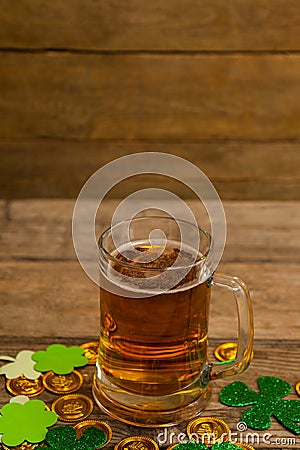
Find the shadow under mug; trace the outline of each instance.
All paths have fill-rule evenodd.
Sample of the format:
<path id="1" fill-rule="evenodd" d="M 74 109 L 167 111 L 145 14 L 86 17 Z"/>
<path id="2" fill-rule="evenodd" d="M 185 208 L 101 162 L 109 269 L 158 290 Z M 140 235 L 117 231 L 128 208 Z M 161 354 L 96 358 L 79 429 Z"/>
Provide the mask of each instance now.
<path id="1" fill-rule="evenodd" d="M 241 373 L 248 367 L 252 356 L 253 334 L 253 321 L 251 299 L 245 283 L 237 277 L 216 273 L 206 281 L 202 281 L 209 252 L 212 247 L 211 237 L 207 232 L 190 223 L 169 217 L 145 216 L 122 222 L 105 231 L 99 239 L 100 286 L 100 342 L 98 359 L 93 384 L 93 395 L 99 407 L 113 417 L 130 424 L 151 427 L 172 425 L 196 416 L 204 409 L 211 395 L 211 381 Z M 213 286 L 224 287 L 232 292 L 236 301 L 238 317 L 238 347 L 235 360 L 220 364 L 208 362 L 208 329 L 210 294 Z M 191 248 L 186 244 L 180 247 L 183 257 L 179 266 L 172 265 L 179 253 L 183 227 L 186 236 L 196 228 L 199 235 L 199 245 L 197 249 Z M 148 239 L 153 229 L 163 230 L 167 243 L 162 245 L 162 239 Z M 173 280 L 176 285 L 165 292 L 157 289 Z"/>

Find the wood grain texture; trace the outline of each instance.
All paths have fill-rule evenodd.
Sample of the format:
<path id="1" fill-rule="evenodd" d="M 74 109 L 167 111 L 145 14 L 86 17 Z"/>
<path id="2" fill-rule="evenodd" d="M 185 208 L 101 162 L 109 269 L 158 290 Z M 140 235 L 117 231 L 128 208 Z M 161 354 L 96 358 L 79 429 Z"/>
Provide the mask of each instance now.
<path id="1" fill-rule="evenodd" d="M 188 0 L 184 2 L 173 0 L 142 2 L 138 0 L 121 1 L 87 0 L 83 3 L 77 0 L 54 1 L 46 3 L 42 3 L 36 0 L 20 0 L 16 2 L 2 0 L 0 16 L 0 46 L 15 48 L 66 48 L 91 50 L 186 50 L 299 50 L 300 46 L 299 20 L 300 16 L 299 2 L 295 0 L 273 0 L 270 4 L 269 0 L 235 0 L 228 2 L 217 0 L 204 1 Z"/>
<path id="2" fill-rule="evenodd" d="M 258 202 L 226 201 L 224 205 L 227 222 L 227 241 L 222 260 L 226 262 L 271 262 L 294 263 L 299 262 L 299 252 L 300 202 Z M 68 200 L 20 200 L 6 203 L 3 208 L 6 212 L 1 232 L 0 260 L 6 261 L 17 260 L 72 261 L 76 260 L 72 242 L 71 225 L 74 201 Z M 114 211 L 120 202 L 119 198 L 105 201 L 101 205 L 96 222 L 96 232 L 98 236 L 109 225 Z M 209 230 L 209 220 L 204 208 L 199 201 L 189 200 L 187 204 L 201 225 Z M 167 211 L 169 206 L 167 202 L 163 208 Z M 143 208 L 143 204 L 137 206 Z"/>
<path id="3" fill-rule="evenodd" d="M 8 203 L 6 200 L 1 199 L 0 202 L 0 221 L 1 227 L 7 219 L 6 214 L 6 210 Z"/>
<path id="4" fill-rule="evenodd" d="M 86 276 L 75 257 L 71 235 L 71 219 L 74 202 L 63 200 L 28 200 L 2 203 L 5 213 L 1 230 L 0 265 L 1 280 L 0 289 L 1 316 L 0 335 L 15 333 L 28 336 L 59 335 L 84 335 L 90 330 L 97 334 L 98 326 L 98 289 Z M 300 338 L 298 297 L 299 293 L 299 234 L 300 212 L 299 202 L 224 202 L 228 226 L 228 235 L 226 247 L 219 270 L 245 279 L 252 293 L 256 323 L 256 335 L 260 338 L 275 338 L 279 336 L 286 338 Z M 230 296 L 219 289 L 215 289 L 212 304 L 212 335 L 217 337 L 228 336 L 228 330 L 232 330 L 232 338 L 236 330 L 232 325 L 236 313 L 234 303 Z M 120 201 L 116 199 L 104 202 L 100 210 L 97 225 L 99 232 L 108 226 L 113 212 Z M 199 202 L 192 201 L 187 203 L 200 222 L 206 219 L 199 208 Z"/>
<path id="5" fill-rule="evenodd" d="M 15 329 L 27 335 L 47 334 L 51 335 L 69 333 L 84 334 L 87 315 L 89 324 L 93 329 L 98 330 L 98 290 L 86 276 L 77 262 L 72 263 L 75 259 L 71 235 L 71 221 L 73 201 L 17 201 L 9 203 L 6 209 L 8 218 L 4 224 L 1 239 L 2 278 L 1 301 L 3 305 L 3 312 L 1 328 L 3 334 L 10 333 Z M 263 202 L 225 202 L 225 207 L 228 223 L 228 238 L 220 269 L 243 278 L 249 283 L 258 310 L 257 333 L 261 336 L 284 334 L 292 337 L 299 332 L 297 295 L 299 280 L 297 263 L 299 259 L 299 203 Z M 224 327 L 231 326 L 231 318 L 235 316 L 234 304 L 229 296 L 219 291 L 215 296 L 216 300 L 211 304 L 217 319 L 212 331 L 218 336 L 222 336 L 224 332 L 222 316 L 230 317 L 230 322 Z M 104 203 L 99 215 L 98 230 L 103 230 L 109 223 L 112 212 L 118 203 L 118 199 Z M 72 315 L 73 309 L 81 312 L 75 321 Z M 189 201 L 192 210 L 197 213 L 196 205 Z M 33 318 L 23 323 L 23 317 Z M 36 315 L 42 319 L 35 324 Z M 11 264 L 11 260 L 20 261 Z M 287 301 L 292 305 L 287 308 Z M 49 316 L 49 305 L 52 312 Z"/>
<path id="6" fill-rule="evenodd" d="M 295 340 L 290 341 L 277 339 L 263 341 L 257 340 L 254 347 L 255 357 L 249 369 L 242 375 L 234 378 L 246 383 L 252 389 L 257 391 L 257 378 L 263 375 L 276 376 L 284 379 L 294 387 L 299 378 L 298 354 L 300 342 Z M 77 345 L 98 337 L 90 334 L 83 337 L 56 339 L 42 338 L 38 340 L 34 338 L 2 338 L 0 342 L 1 354 L 14 356 L 21 350 L 26 348 L 34 350 L 44 349 L 48 345 L 54 342 L 60 342 L 66 345 Z M 270 444 L 266 444 L 263 440 L 263 436 L 266 431 L 258 431 L 260 443 L 257 443 L 258 438 L 254 436 L 254 448 L 268 450 L 271 446 L 274 450 L 293 449 L 298 449 L 300 444 L 298 437 L 285 430 L 274 418 L 271 426 L 267 431 L 270 435 Z M 105 448 L 112 450 L 117 442 L 124 437 L 140 434 L 150 436 L 157 441 L 163 438 L 157 435 L 163 430 L 133 427 L 116 421 L 103 413 L 95 406 L 91 417 L 107 421 L 111 425 L 113 432 L 112 442 Z M 227 422 L 232 432 L 236 432 L 242 408 L 225 407 L 218 401 L 220 389 L 232 380 L 228 380 L 213 384 L 213 394 L 210 402 L 203 414 L 207 416 L 214 415 L 221 418 Z M 94 369 L 91 365 L 80 369 L 84 377 L 84 384 L 79 391 L 91 397 L 91 386 Z M 186 423 L 181 424 L 167 429 L 167 443 L 161 444 L 161 448 L 166 448 L 169 443 L 176 443 L 178 434 L 186 431 Z M 11 397 L 5 389 L 4 377 L 0 379 L 0 402 L 1 406 L 9 401 Z M 57 396 L 46 391 L 38 397 L 50 406 Z M 294 400 L 299 398 L 293 389 L 291 394 L 286 398 Z M 211 340 L 210 345 L 211 350 L 221 341 Z M 246 432 L 238 435 L 240 440 L 246 440 Z M 176 434 L 170 442 L 172 432 Z M 253 431 L 248 428 L 247 433 Z M 286 441 L 293 437 L 293 441 Z M 66 423 L 57 422 L 62 425 Z"/>
<path id="7" fill-rule="evenodd" d="M 227 55 L 220 57 L 216 55 L 80 55 L 55 53 L 37 54 L 18 54 L 1 52 L 2 69 L 0 76 L 1 95 L 0 106 L 3 115 L 0 125 L 0 137 L 20 139 L 39 137 L 89 139 L 115 139 L 182 140 L 186 141 L 222 138 L 257 140 L 296 139 L 300 137 L 300 86 L 299 81 L 300 55 Z"/>
<path id="8" fill-rule="evenodd" d="M 29 336 L 33 337 L 48 336 L 77 336 L 89 333 L 97 334 L 99 327 L 99 295 L 98 288 L 87 276 L 77 262 L 42 262 L 6 262 L 0 261 L 0 302 L 1 306 L 0 329 L 0 336 Z M 299 264 L 263 263 L 236 263 L 222 262 L 217 270 L 228 274 L 238 276 L 246 282 L 250 289 L 253 301 L 256 338 L 267 338 L 300 339 L 299 312 Z M 236 309 L 233 297 L 223 289 L 214 288 L 211 304 L 210 336 L 227 339 L 236 338 Z"/>
<path id="9" fill-rule="evenodd" d="M 56 140 L 51 139 L 19 140 L 0 140 L 1 165 L 0 170 L 0 194 L 6 198 L 76 198 L 86 179 L 99 168 L 117 158 L 133 153 L 154 151 L 170 153 L 185 158 L 201 169 L 212 181 L 223 200 L 254 200 L 258 199 L 283 200 L 300 200 L 300 141 L 262 142 L 229 141 L 189 142 L 149 142 L 133 141 L 129 142 L 119 141 L 114 142 L 86 140 L 82 141 L 66 140 Z M 135 190 L 150 187 L 157 177 L 146 176 L 131 178 L 113 188 L 109 195 L 115 197 L 121 197 Z M 188 188 L 165 177 L 160 177 L 159 185 L 184 197 L 191 197 L 192 193 Z"/>

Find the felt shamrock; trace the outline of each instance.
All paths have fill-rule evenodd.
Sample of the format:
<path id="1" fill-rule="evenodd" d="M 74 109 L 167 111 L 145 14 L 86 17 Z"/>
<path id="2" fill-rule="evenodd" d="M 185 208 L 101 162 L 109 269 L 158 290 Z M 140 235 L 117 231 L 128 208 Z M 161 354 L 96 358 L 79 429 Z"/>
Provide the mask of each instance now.
<path id="1" fill-rule="evenodd" d="M 251 408 L 249 408 L 242 413 L 241 419 L 251 428 L 261 430 L 269 428 L 271 424 L 271 417 L 273 416 L 286 428 L 290 431 L 296 434 L 300 434 L 300 427 L 297 422 L 300 422 L 300 400 L 285 400 L 281 399 L 291 393 L 292 387 L 285 381 L 275 377 L 263 376 L 258 379 L 258 385 L 260 389 L 259 393 L 251 390 L 243 383 L 239 381 L 234 382 L 223 388 L 220 394 L 220 401 L 227 406 L 239 406 L 256 405 Z"/>
<path id="2" fill-rule="evenodd" d="M 37 443 L 43 441 L 47 433 L 47 427 L 54 425 L 58 419 L 54 412 L 45 410 L 45 403 L 40 400 L 26 400 L 25 398 L 21 398 L 4 405 L 0 411 L 1 412 L 0 421 L 0 432 L 2 435 L 2 442 L 8 446 L 16 446 L 21 444 L 26 440 L 31 443 Z"/>
<path id="3" fill-rule="evenodd" d="M 10 399 L 10 403 L 18 403 L 23 404 L 30 400 L 29 399 L 27 396 L 23 395 L 18 395 L 20 396 L 16 396 Z M 2 441 L 2 433 L 0 436 L 0 444 Z"/>
<path id="4" fill-rule="evenodd" d="M 11 379 L 16 378 L 22 375 L 24 375 L 26 378 L 34 380 L 40 376 L 40 372 L 34 369 L 35 362 L 31 359 L 34 352 L 29 350 L 23 350 L 14 358 L 4 356 L 0 356 L 0 360 L 5 360 L 12 361 L 5 365 L 0 368 L 0 374 L 5 374 L 7 379 Z"/>
<path id="5" fill-rule="evenodd" d="M 41 350 L 36 352 L 32 355 L 32 359 L 36 362 L 34 369 L 41 372 L 52 371 L 59 375 L 63 375 L 71 373 L 74 369 L 76 367 L 84 366 L 88 363 L 88 359 L 83 355 L 84 349 L 78 346 L 67 347 L 61 344 L 53 344 L 48 346 L 46 350 Z"/>
<path id="6" fill-rule="evenodd" d="M 95 450 L 99 448 L 104 445 L 107 439 L 105 432 L 95 427 L 88 428 L 83 434 L 81 438 L 78 441 L 77 438 L 76 431 L 70 426 L 60 426 L 48 431 L 45 440 L 47 447 L 53 450 Z M 35 450 L 41 449 L 45 450 L 45 447 L 38 446 Z"/>

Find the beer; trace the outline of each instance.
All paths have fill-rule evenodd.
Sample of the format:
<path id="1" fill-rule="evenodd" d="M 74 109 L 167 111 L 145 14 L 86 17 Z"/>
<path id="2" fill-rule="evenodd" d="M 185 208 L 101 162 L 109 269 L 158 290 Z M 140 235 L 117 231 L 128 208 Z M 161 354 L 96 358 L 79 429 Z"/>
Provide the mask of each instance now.
<path id="1" fill-rule="evenodd" d="M 236 277 L 214 273 L 212 278 L 212 264 L 214 259 L 212 238 L 206 231 L 187 221 L 163 216 L 144 216 L 126 220 L 113 225 L 101 234 L 99 241 L 100 288 L 100 337 L 99 352 L 93 384 L 93 395 L 99 407 L 113 417 L 134 425 L 153 426 L 173 425 L 197 416 L 206 406 L 211 395 L 211 380 L 233 375 L 246 369 L 251 359 L 253 331 L 251 300 L 245 283 Z M 212 286 L 217 286 L 231 290 L 235 298 L 239 315 L 239 349 L 235 360 L 228 365 L 215 366 L 208 361 L 207 343 L 210 292 Z"/>
<path id="2" fill-rule="evenodd" d="M 206 282 L 197 284 L 200 269 L 192 265 L 194 258 L 193 250 L 186 247 L 182 250 L 179 243 L 171 242 L 165 247 L 139 242 L 135 247 L 137 253 L 123 247 L 121 252 L 114 254 L 115 261 L 109 279 L 109 283 L 118 283 L 118 274 L 128 277 L 127 287 L 123 282 L 122 289 L 126 291 L 126 296 L 119 295 L 101 287 L 100 292 L 101 317 L 98 367 L 108 382 L 117 388 L 141 396 L 164 396 L 176 393 L 195 385 L 207 359 L 207 333 L 210 290 Z M 180 253 L 186 267 L 191 263 L 191 268 L 182 280 L 168 292 L 137 298 L 129 294 L 139 288 L 141 279 L 154 277 L 159 273 L 168 278 L 173 277 L 171 268 Z M 152 292 L 156 288 L 163 287 L 164 277 L 160 279 L 161 287 L 153 280 Z"/>

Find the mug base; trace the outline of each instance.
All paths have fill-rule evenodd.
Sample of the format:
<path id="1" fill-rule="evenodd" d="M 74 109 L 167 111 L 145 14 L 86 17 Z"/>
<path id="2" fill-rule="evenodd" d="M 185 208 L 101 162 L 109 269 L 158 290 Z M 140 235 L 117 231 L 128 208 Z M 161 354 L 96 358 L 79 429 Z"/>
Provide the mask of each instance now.
<path id="1" fill-rule="evenodd" d="M 162 427 L 171 426 L 191 419 L 199 415 L 207 405 L 211 396 L 211 387 L 209 383 L 205 388 L 196 387 L 169 396 L 155 397 L 150 397 L 140 396 L 127 392 L 123 392 L 115 386 L 100 382 L 95 374 L 93 381 L 93 394 L 95 401 L 101 410 L 116 419 L 131 425 L 146 427 Z"/>

